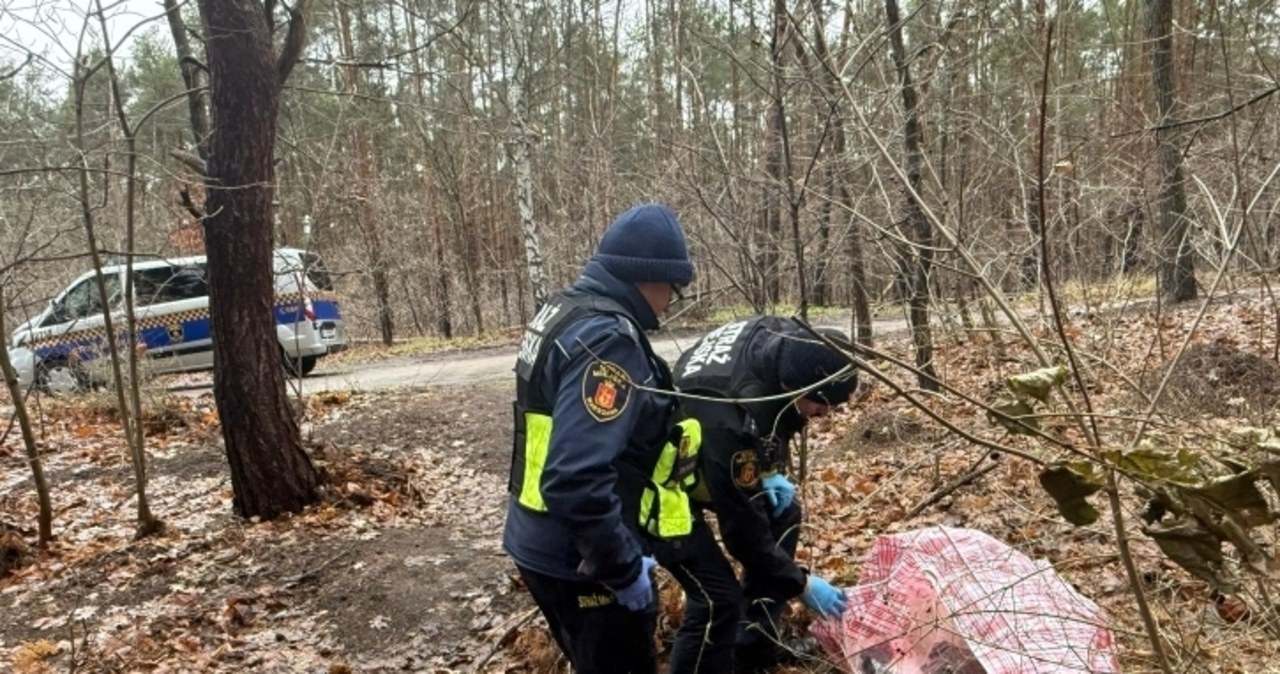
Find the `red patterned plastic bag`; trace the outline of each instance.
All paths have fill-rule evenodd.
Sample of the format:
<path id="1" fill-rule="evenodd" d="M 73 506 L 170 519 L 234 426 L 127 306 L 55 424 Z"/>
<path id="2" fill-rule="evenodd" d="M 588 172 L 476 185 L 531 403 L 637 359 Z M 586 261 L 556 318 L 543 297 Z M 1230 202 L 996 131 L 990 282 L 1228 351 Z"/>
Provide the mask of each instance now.
<path id="1" fill-rule="evenodd" d="M 842 620 L 819 620 L 810 627 L 826 652 L 849 672 L 907 674 L 1023 674 L 1116 673 L 1120 671 L 1105 613 L 1093 602 L 1079 594 L 1045 562 L 1032 559 L 980 531 L 945 527 L 934 527 L 879 538 L 864 567 L 859 585 L 847 589 L 847 609 Z"/>

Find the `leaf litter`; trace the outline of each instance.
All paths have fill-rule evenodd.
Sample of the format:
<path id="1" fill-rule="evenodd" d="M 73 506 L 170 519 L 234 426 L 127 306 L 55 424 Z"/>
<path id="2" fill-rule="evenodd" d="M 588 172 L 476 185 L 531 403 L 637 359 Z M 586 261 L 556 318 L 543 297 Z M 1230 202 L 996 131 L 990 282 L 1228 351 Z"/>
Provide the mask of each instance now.
<path id="1" fill-rule="evenodd" d="M 0 612 L 5 613 L 0 668 L 29 673 L 83 668 L 140 671 L 421 671 L 552 672 L 564 664 L 500 548 L 509 442 L 509 395 L 502 385 L 478 385 L 429 390 L 311 396 L 303 407 L 308 449 L 325 475 L 324 501 L 299 517 L 271 523 L 248 524 L 230 515 L 231 491 L 210 399 L 152 402 L 173 409 L 148 426 L 152 507 L 170 526 L 162 537 L 133 541 L 130 470 L 115 420 L 100 407 L 45 402 L 41 445 L 54 493 L 57 541 L 43 551 L 34 548 L 35 503 L 20 446 L 12 436 L 0 445 L 0 528 L 17 533 L 30 549 L 29 558 L 0 581 Z M 1067 523 L 1040 484 L 1040 468 L 1017 457 L 993 454 L 946 431 L 884 386 L 870 386 L 855 405 L 813 425 L 802 492 L 807 516 L 799 560 L 840 583 L 852 583 L 877 536 L 938 524 L 977 528 L 1053 565 L 1058 573 L 1108 611 L 1126 672 L 1157 671 L 1116 548 L 1108 503 L 1094 496 L 1098 520 L 1078 528 Z M 1262 672 L 1280 662 L 1273 615 L 1252 596 L 1224 596 L 1170 561 L 1141 530 L 1142 497 L 1122 486 L 1122 500 L 1142 585 L 1174 659 L 1183 671 Z M 1242 387 L 1239 363 L 1270 352 L 1275 335 L 1259 328 L 1272 310 L 1259 302 L 1238 298 L 1212 307 L 1193 343 L 1199 348 L 1173 372 L 1178 393 L 1157 414 L 1151 435 L 1178 445 L 1188 438 L 1219 438 L 1242 426 L 1270 428 L 1278 422 L 1273 387 Z M 1072 324 L 1072 336 L 1091 358 L 1086 377 L 1095 409 L 1103 412 L 1104 445 L 1121 446 L 1134 427 L 1119 420 L 1137 417 L 1192 320 L 1193 309 L 1128 315 L 1122 331 L 1090 314 Z M 1004 361 L 977 339 L 954 339 L 937 347 L 938 371 L 948 383 L 979 398 L 1002 391 L 1010 377 L 1040 369 L 1030 355 L 1008 344 Z M 1070 460 L 1026 435 L 1004 433 L 984 411 L 949 395 L 927 400 L 933 409 L 958 427 L 1053 461 Z M 680 593 L 663 574 L 660 638 L 666 648 L 679 622 Z M 1043 432 L 1078 443 L 1059 398 L 1046 397 L 1048 414 L 1036 418 Z M 809 616 L 796 609 L 785 618 L 789 634 L 804 635 Z M 994 467 L 939 497 L 939 489 L 994 462 Z M 909 353 L 905 341 L 887 339 L 878 347 L 901 357 Z M 820 662 L 777 669 L 779 673 L 827 671 Z M 1276 555 L 1274 526 L 1266 550 Z"/>

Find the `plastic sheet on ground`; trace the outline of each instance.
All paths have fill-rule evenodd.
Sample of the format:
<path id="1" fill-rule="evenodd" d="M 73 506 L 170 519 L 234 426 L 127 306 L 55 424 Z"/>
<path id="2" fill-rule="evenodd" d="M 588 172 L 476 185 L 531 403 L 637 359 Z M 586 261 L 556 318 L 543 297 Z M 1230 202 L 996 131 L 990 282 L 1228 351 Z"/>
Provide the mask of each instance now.
<path id="1" fill-rule="evenodd" d="M 980 531 L 945 527 L 933 527 L 879 538 L 864 566 L 859 584 L 847 590 L 847 610 L 842 620 L 818 620 L 811 628 L 826 652 L 847 671 L 862 674 L 1047 674 L 1120 672 L 1112 637 L 1105 614 L 1095 603 L 1079 594 L 1045 562 L 1030 558 Z"/>

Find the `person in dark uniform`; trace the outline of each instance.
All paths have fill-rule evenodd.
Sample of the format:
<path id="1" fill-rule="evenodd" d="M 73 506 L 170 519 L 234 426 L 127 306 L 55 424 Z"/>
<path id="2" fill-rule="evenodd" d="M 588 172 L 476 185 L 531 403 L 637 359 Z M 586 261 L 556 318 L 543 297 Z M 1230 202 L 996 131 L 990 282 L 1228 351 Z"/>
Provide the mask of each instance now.
<path id="1" fill-rule="evenodd" d="M 692 535 L 657 547 L 657 559 L 680 582 L 686 597 L 685 613 L 671 652 L 671 674 L 757 672 L 772 666 L 788 655 L 779 638 L 778 621 L 785 602 L 798 596 L 808 608 L 825 617 L 839 617 L 844 609 L 844 593 L 824 579 L 809 574 L 794 561 L 802 512 L 794 497 L 796 488 L 785 475 L 791 439 L 812 419 L 847 401 L 857 384 L 848 358 L 784 318 L 762 316 L 731 322 L 709 333 L 681 356 L 674 369 L 677 390 L 711 399 L 681 399 L 682 413 L 699 420 L 702 433 Z M 740 583 L 703 517 L 703 509 L 714 512 L 724 546 L 744 571 Z"/>
<path id="2" fill-rule="evenodd" d="M 503 543 L 547 622 L 555 640 L 578 674 L 652 674 L 657 666 L 653 641 L 658 601 L 651 576 L 653 539 L 686 535 L 693 528 L 684 475 L 673 476 L 675 464 L 689 464 L 688 442 L 672 442 L 678 420 L 671 378 L 667 364 L 654 353 L 643 331 L 654 329 L 676 293 L 694 277 L 681 224 L 668 206 L 647 204 L 628 209 L 611 224 L 577 282 L 542 305 L 523 336 L 516 363 L 517 389 L 510 494 Z"/>

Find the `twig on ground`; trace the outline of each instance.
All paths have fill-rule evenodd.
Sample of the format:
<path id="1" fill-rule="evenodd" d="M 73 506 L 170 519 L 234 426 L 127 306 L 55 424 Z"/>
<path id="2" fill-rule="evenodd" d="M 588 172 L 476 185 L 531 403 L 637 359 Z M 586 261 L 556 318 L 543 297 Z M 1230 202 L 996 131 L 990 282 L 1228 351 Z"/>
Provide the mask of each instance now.
<path id="1" fill-rule="evenodd" d="M 904 515 L 903 519 L 911 519 L 958 489 L 974 481 L 978 478 L 995 469 L 999 464 L 992 456 L 992 461 L 982 466 L 969 470 L 939 489 L 912 508 Z"/>
<path id="2" fill-rule="evenodd" d="M 534 618 L 539 612 L 538 607 L 534 607 L 521 616 L 503 631 L 502 635 L 498 638 L 486 655 L 478 661 L 472 671 L 477 674 L 481 671 L 482 667 L 500 650 L 514 632 Z"/>
<path id="3" fill-rule="evenodd" d="M 313 567 L 293 576 L 284 579 L 281 586 L 285 589 L 291 589 L 299 585 L 312 579 L 324 570 L 339 560 L 349 556 L 353 550 L 348 548 Z"/>

